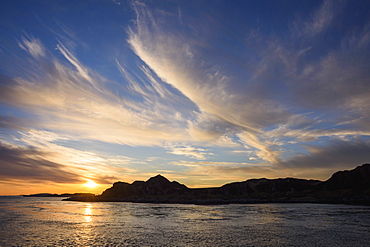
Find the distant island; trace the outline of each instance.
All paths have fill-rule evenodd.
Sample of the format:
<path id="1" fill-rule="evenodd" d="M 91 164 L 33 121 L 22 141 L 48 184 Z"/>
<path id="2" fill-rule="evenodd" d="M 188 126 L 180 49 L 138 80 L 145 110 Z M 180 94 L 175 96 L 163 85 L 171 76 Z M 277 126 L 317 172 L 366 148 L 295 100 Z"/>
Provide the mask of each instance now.
<path id="1" fill-rule="evenodd" d="M 94 194 L 90 193 L 65 193 L 61 194 L 43 193 L 37 193 L 39 194 L 21 195 L 24 197 L 82 197 L 91 196 L 95 196 Z"/>
<path id="2" fill-rule="evenodd" d="M 147 203 L 170 203 L 193 204 L 219 204 L 242 203 L 336 203 L 351 204 L 370 205 L 370 164 L 367 163 L 348 171 L 339 171 L 335 173 L 326 181 L 311 180 L 292 178 L 268 179 L 264 178 L 260 179 L 252 179 L 241 182 L 237 182 L 226 184 L 220 187 L 212 188 L 190 188 L 175 181 L 171 182 L 166 178 L 160 175 L 151 178 L 146 181 L 136 181 L 131 184 L 124 182 L 115 182 L 112 187 L 105 190 L 102 194 L 97 196 L 93 195 L 77 194 L 63 200 L 72 201 L 99 202 L 124 202 Z"/>

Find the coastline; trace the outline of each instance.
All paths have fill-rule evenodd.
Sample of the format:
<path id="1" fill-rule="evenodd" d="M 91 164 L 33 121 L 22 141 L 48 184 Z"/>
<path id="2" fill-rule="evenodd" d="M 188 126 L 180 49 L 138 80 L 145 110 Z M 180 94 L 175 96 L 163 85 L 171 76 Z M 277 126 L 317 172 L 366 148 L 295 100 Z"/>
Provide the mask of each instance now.
<path id="1" fill-rule="evenodd" d="M 277 203 L 304 203 L 337 204 L 370 205 L 370 164 L 364 164 L 349 171 L 340 171 L 333 174 L 331 178 L 326 181 L 311 180 L 291 178 L 269 179 L 252 179 L 241 182 L 237 182 L 226 184 L 220 187 L 212 188 L 190 188 L 175 181 L 170 182 L 168 179 L 160 175 L 151 178 L 146 181 L 136 181 L 131 184 L 124 182 L 115 182 L 112 187 L 107 189 L 100 195 L 77 193 L 70 197 L 62 200 L 69 201 L 100 202 L 121 202 L 144 203 L 200 204 L 204 205 L 219 204 L 244 204 Z"/>

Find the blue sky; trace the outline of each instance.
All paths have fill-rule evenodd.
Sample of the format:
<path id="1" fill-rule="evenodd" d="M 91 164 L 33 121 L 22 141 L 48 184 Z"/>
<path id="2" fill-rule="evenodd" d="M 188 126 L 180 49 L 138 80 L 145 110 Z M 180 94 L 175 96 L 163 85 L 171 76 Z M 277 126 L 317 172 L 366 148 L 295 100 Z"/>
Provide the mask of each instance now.
<path id="1" fill-rule="evenodd" d="M 270 178 L 287 177 L 311 178 L 324 180 L 337 170 L 349 169 L 370 161 L 370 58 L 370 3 L 365 1 L 97 1 L 3 1 L 0 5 L 0 161 L 0 194 L 62 191 L 91 191 L 99 193 L 115 181 L 145 180 L 158 173 L 192 187 L 218 186 L 229 182 L 264 177 Z M 95 188 L 87 188 L 82 185 L 90 179 L 100 185 Z"/>

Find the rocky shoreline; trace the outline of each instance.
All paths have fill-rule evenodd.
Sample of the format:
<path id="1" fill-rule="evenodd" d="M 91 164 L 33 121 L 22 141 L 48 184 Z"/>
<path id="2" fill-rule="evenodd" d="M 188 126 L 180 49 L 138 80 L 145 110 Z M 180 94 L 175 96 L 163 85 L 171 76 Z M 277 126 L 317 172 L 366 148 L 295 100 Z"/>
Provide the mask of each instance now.
<path id="1" fill-rule="evenodd" d="M 115 182 L 112 187 L 107 189 L 100 195 L 75 195 L 63 200 L 72 201 L 99 202 L 122 202 L 145 203 L 162 203 L 185 204 L 229 204 L 236 203 L 240 204 L 263 203 L 326 203 L 335 204 L 339 203 L 348 204 L 370 205 L 370 164 L 364 164 L 349 171 L 340 171 L 333 174 L 331 178 L 326 181 L 310 180 L 292 178 L 276 179 L 252 179 L 241 182 L 230 183 L 216 188 L 190 188 L 175 181 L 171 182 L 166 178 L 160 175 L 151 178 L 146 181 L 136 181 L 131 184 L 123 182 Z"/>

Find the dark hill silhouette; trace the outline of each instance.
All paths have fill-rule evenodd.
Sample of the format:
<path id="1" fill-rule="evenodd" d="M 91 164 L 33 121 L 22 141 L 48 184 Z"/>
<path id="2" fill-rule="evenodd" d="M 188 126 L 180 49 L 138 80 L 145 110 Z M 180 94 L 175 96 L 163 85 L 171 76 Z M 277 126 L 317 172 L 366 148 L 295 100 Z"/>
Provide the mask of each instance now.
<path id="1" fill-rule="evenodd" d="M 170 203 L 214 204 L 229 203 L 254 203 L 277 202 L 304 202 L 327 203 L 342 203 L 363 204 L 370 205 L 370 164 L 365 164 L 349 171 L 340 171 L 333 174 L 331 178 L 324 182 L 316 180 L 311 180 L 291 178 L 269 179 L 264 178 L 260 179 L 252 179 L 241 182 L 230 183 L 216 188 L 190 188 L 175 181 L 171 182 L 166 178 L 160 175 L 151 178 L 146 181 L 136 181 L 131 184 L 124 182 L 116 182 L 99 196 L 72 197 L 66 200 L 79 201 L 112 201 L 135 202 Z"/>
<path id="2" fill-rule="evenodd" d="M 326 181 L 318 185 L 314 192 L 322 201 L 347 203 L 360 204 L 365 204 L 370 205 L 370 164 L 364 164 L 361 166 L 359 166 L 352 170 L 339 171 L 335 173 Z"/>
<path id="3" fill-rule="evenodd" d="M 353 190 L 362 191 L 370 188 L 370 164 L 365 164 L 354 169 L 349 171 L 347 170 L 343 171 L 339 171 L 333 174 L 331 178 L 321 184 L 320 186 L 323 189 L 330 191 L 341 190 L 349 190 L 347 189 Z"/>
<path id="4" fill-rule="evenodd" d="M 309 190 L 313 188 L 314 185 L 321 183 L 321 181 L 315 180 L 309 180 L 292 178 L 278 179 L 267 179 L 263 178 L 261 179 L 251 179 L 244 182 L 238 182 L 227 184 L 220 188 L 224 191 L 228 191 L 229 194 L 251 194 L 259 192 L 262 193 L 291 193 Z"/>
<path id="5" fill-rule="evenodd" d="M 166 178 L 160 175 L 151 178 L 145 182 L 143 181 L 136 181 L 131 184 L 123 182 L 118 182 L 114 183 L 112 187 L 108 189 L 103 192 L 99 199 L 105 200 L 126 201 L 137 200 L 141 198 L 154 198 L 162 196 L 166 196 L 179 194 L 183 191 L 189 190 L 186 186 L 178 183 L 177 181 L 171 182 Z"/>

